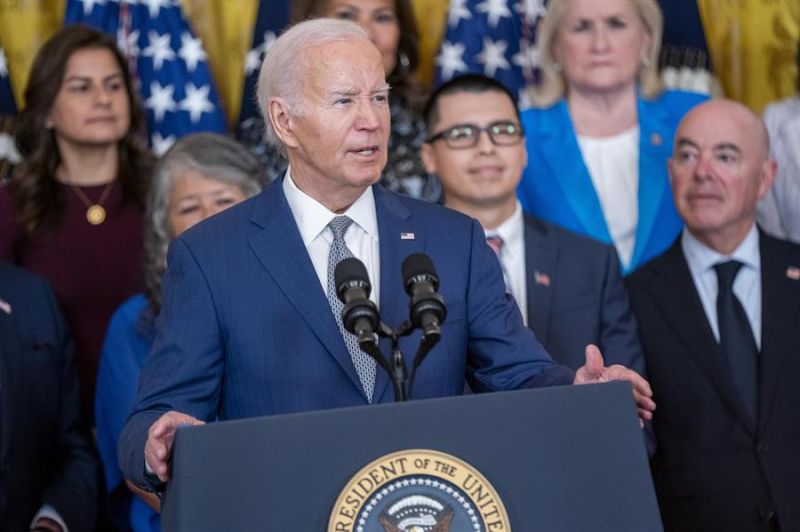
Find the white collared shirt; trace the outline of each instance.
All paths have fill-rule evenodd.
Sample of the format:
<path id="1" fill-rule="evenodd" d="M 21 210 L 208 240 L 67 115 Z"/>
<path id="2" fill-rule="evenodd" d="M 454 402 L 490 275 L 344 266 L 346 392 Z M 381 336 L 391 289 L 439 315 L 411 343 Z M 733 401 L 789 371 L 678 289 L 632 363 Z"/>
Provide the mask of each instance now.
<path id="1" fill-rule="evenodd" d="M 681 245 L 698 294 L 702 302 L 708 321 L 717 340 L 719 343 L 719 332 L 716 302 L 718 291 L 718 283 L 714 265 L 733 259 L 743 263 L 734 281 L 733 291 L 740 301 L 746 313 L 757 347 L 761 348 L 761 331 L 762 293 L 760 263 L 759 236 L 755 223 L 741 244 L 728 256 L 722 255 L 700 242 L 685 227 L 682 234 Z"/>
<path id="2" fill-rule="evenodd" d="M 337 215 L 299 189 L 291 177 L 291 167 L 287 170 L 283 185 L 283 190 L 323 290 L 327 294 L 328 257 L 333 240 L 333 236 L 327 225 Z M 360 197 L 342 214 L 351 218 L 354 222 L 348 229 L 344 237 L 345 243 L 355 257 L 363 262 L 367 270 L 372 288 L 370 299 L 379 305 L 380 270 L 379 245 L 379 236 L 373 191 L 369 186 Z"/>
<path id="3" fill-rule="evenodd" d="M 524 219 L 521 204 L 517 202 L 514 213 L 498 227 L 490 231 L 485 230 L 486 236 L 499 236 L 503 241 L 503 246 L 501 254 L 501 262 L 510 285 L 507 287 L 514 298 L 521 312 L 526 326 L 528 321 L 527 310 L 526 268 L 524 234 Z"/>

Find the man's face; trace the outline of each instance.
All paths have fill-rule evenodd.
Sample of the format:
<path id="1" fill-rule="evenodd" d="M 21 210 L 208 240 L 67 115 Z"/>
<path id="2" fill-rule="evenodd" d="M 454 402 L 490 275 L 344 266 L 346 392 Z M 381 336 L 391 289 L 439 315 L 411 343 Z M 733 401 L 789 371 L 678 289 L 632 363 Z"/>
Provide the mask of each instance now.
<path id="1" fill-rule="evenodd" d="M 477 143 L 473 147 L 458 149 L 451 147 L 445 139 L 441 138 L 422 146 L 422 158 L 428 172 L 437 174 L 441 179 L 447 203 L 454 208 L 465 204 L 475 208 L 496 206 L 515 200 L 515 191 L 527 161 L 527 152 L 522 138 L 513 145 L 498 145 L 493 142 L 487 131 L 480 131 Z M 505 93 L 496 90 L 478 93 L 465 92 L 449 94 L 439 97 L 437 105 L 439 120 L 432 126 L 429 137 L 462 125 L 469 125 L 485 128 L 491 125 L 513 124 L 519 130 L 520 124 L 512 102 Z"/>
<path id="2" fill-rule="evenodd" d="M 757 118 L 739 104 L 725 101 L 713 101 L 694 109 L 685 117 L 677 133 L 673 156 L 668 163 L 675 204 L 688 229 L 702 242 L 721 252 L 730 252 L 740 243 L 754 222 L 756 202 L 765 194 L 772 182 L 775 170 L 775 164 L 768 159 L 767 148 L 762 127 Z"/>
<path id="3" fill-rule="evenodd" d="M 311 187 L 312 191 L 323 192 L 343 188 L 363 189 L 378 181 L 387 161 L 389 127 L 388 86 L 385 81 L 381 55 L 369 41 L 350 40 L 306 50 L 299 59 L 299 68 L 306 70 L 301 76 L 298 114 L 289 113 L 287 119 L 287 133 L 284 139 L 292 168 L 292 174 L 301 189 Z"/>

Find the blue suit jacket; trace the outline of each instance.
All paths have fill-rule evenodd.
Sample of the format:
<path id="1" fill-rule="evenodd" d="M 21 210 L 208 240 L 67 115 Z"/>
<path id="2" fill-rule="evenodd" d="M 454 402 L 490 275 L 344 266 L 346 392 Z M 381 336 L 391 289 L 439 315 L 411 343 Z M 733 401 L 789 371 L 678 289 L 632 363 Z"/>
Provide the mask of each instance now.
<path id="1" fill-rule="evenodd" d="M 635 320 L 631 311 L 626 290 L 620 272 L 619 262 L 614 248 L 525 214 L 524 227 L 528 324 L 547 351 L 559 363 L 577 369 L 585 363 L 585 346 L 591 343 L 597 345 L 603 353 L 606 364 L 621 364 L 644 375 L 644 360 Z"/>
<path id="2" fill-rule="evenodd" d="M 522 122 L 525 128 L 528 163 L 517 191 L 524 210 L 530 213 L 579 233 L 611 245 L 612 241 L 600 202 L 583 159 L 565 100 L 561 100 L 549 108 L 525 110 L 522 114 Z M 640 132 L 639 162 L 638 213 L 639 218 L 632 260 L 628 272 L 664 251 L 674 240 L 683 225 L 674 206 L 667 173 L 667 161 L 672 152 L 673 138 L 679 122 L 687 111 L 708 97 L 698 94 L 676 91 L 666 91 L 655 100 L 638 99 L 638 112 Z"/>
<path id="3" fill-rule="evenodd" d="M 164 411 L 177 410 L 207 421 L 269 415 L 367 404 L 359 379 L 312 264 L 278 179 L 259 195 L 199 224 L 176 239 L 170 249 L 156 342 L 141 376 L 137 402 L 120 438 L 119 457 L 123 474 L 143 485 L 143 451 L 147 429 Z M 423 252 L 431 257 L 441 277 L 440 291 L 449 307 L 440 343 L 430 352 L 416 374 L 415 399 L 455 395 L 463 392 L 465 377 L 475 391 L 503 390 L 571 382 L 573 375 L 570 369 L 555 365 L 524 323 L 516 306 L 506 295 L 500 264 L 486 243 L 479 223 L 451 210 L 395 195 L 375 185 L 374 190 L 380 242 L 381 318 L 392 327 L 408 319 L 408 297 L 402 288 L 401 263 L 410 253 Z M 393 401 L 392 388 L 384 371 L 378 370 L 373 401 Z M 402 339 L 399 347 L 409 358 L 417 351 L 419 334 Z"/>
<path id="4" fill-rule="evenodd" d="M 55 508 L 71 532 L 94 531 L 97 504 L 97 461 L 88 427 L 79 417 L 79 397 L 72 340 L 52 290 L 44 280 L 0 260 L 0 298 L 11 305 L 11 313 L 0 310 L 0 419 L 0 530 L 28 530 L 32 518 L 45 503 Z"/>

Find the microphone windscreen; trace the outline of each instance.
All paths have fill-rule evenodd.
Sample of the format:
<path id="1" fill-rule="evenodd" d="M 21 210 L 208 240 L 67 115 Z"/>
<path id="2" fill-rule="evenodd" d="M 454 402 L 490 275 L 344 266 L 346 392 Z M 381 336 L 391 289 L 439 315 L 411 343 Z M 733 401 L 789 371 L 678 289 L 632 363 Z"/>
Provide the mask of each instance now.
<path id="1" fill-rule="evenodd" d="M 337 263 L 334 273 L 334 278 L 337 294 L 341 293 L 343 286 L 353 284 L 362 285 L 366 285 L 368 294 L 371 288 L 369 281 L 368 273 L 364 264 L 358 258 L 346 258 Z"/>
<path id="2" fill-rule="evenodd" d="M 402 269 L 403 281 L 406 286 L 412 278 L 420 276 L 431 276 L 438 279 L 435 268 L 431 259 L 426 255 L 422 253 L 415 253 L 410 255 L 403 261 L 401 269 Z"/>

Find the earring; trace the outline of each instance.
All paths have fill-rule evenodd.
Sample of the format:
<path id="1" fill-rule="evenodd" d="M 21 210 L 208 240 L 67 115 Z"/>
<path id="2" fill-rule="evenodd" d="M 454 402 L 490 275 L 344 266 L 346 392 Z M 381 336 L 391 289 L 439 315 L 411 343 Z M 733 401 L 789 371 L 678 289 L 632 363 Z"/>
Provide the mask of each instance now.
<path id="1" fill-rule="evenodd" d="M 398 57 L 395 77 L 402 80 L 410 73 L 410 61 L 408 56 L 406 52 L 402 50 L 398 50 Z"/>
<path id="2" fill-rule="evenodd" d="M 644 56 L 642 57 L 641 58 L 641 64 L 645 67 L 650 67 L 652 63 L 651 64 L 651 60 L 648 57 Z"/>
<path id="3" fill-rule="evenodd" d="M 557 62 L 553 62 L 551 66 L 552 66 L 552 69 L 556 72 L 561 72 L 562 70 L 562 66 Z"/>

